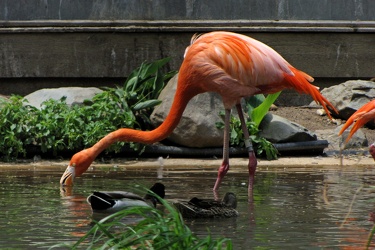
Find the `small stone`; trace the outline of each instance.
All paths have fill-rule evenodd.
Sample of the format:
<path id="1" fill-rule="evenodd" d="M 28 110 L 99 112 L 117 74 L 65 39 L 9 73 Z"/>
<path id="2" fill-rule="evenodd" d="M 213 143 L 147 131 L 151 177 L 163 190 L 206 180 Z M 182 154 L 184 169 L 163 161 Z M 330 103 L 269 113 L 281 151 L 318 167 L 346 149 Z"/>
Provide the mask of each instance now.
<path id="1" fill-rule="evenodd" d="M 278 106 L 277 106 L 274 104 L 273 103 L 269 109 L 270 111 L 274 111 L 278 110 Z"/>
<path id="2" fill-rule="evenodd" d="M 333 119 L 328 121 L 331 122 L 333 124 L 337 125 L 341 125 L 342 121 L 341 123 L 341 120 L 337 119 Z"/>
<path id="3" fill-rule="evenodd" d="M 316 110 L 316 113 L 321 116 L 322 116 L 326 115 L 326 111 L 323 109 L 320 109 Z"/>

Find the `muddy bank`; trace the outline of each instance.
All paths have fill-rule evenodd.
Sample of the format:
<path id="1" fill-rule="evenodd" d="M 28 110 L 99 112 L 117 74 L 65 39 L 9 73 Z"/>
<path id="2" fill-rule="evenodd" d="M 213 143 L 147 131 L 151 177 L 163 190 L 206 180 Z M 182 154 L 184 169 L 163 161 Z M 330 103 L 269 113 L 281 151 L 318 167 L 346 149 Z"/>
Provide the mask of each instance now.
<path id="1" fill-rule="evenodd" d="M 312 168 L 333 169 L 337 169 L 343 167 L 343 170 L 351 170 L 350 166 L 354 172 L 358 167 L 363 168 L 373 167 L 375 164 L 374 160 L 368 155 L 347 155 L 341 158 L 337 155 L 325 157 L 318 156 L 316 157 L 282 157 L 277 160 L 270 161 L 263 159 L 258 159 L 258 171 L 287 170 L 285 169 L 299 171 L 302 169 L 308 170 Z M 107 162 L 95 161 L 89 169 L 100 168 L 158 168 L 162 166 L 169 168 L 183 168 L 187 170 L 190 167 L 194 168 L 211 169 L 215 170 L 221 165 L 221 159 L 211 159 L 207 158 L 203 159 L 171 158 L 166 159 L 150 158 L 131 159 L 117 158 Z M 3 170 L 10 167 L 24 169 L 26 168 L 32 171 L 36 168 L 41 169 L 54 169 L 58 168 L 63 171 L 65 169 L 69 162 L 68 160 L 59 160 L 53 161 L 45 160 L 41 160 L 36 162 L 30 161 L 19 161 L 10 163 L 0 162 L 0 169 Z M 240 157 L 242 158 L 231 158 L 230 160 L 232 171 L 247 171 L 247 158 Z"/>

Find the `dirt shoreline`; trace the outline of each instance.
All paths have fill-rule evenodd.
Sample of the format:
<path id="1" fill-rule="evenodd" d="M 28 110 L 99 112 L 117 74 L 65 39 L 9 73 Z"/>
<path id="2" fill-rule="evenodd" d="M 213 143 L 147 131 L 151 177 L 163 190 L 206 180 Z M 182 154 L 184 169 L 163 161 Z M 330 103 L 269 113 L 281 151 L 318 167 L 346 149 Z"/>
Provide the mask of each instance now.
<path id="1" fill-rule="evenodd" d="M 336 168 L 341 167 L 341 161 L 338 154 L 329 154 L 329 156 L 306 156 L 300 157 L 280 156 L 278 160 L 269 161 L 261 158 L 258 159 L 258 168 L 260 172 L 268 168 L 275 169 L 280 168 L 284 169 L 286 168 L 290 169 L 294 168 L 298 169 L 305 168 Z M 271 113 L 279 115 L 299 124 L 314 132 L 333 130 L 339 126 L 329 120 L 327 116 L 321 116 L 317 114 L 316 109 L 304 107 L 280 107 L 275 110 L 271 111 Z M 113 167 L 124 168 L 156 168 L 161 166 L 156 157 L 154 158 L 140 158 L 136 160 L 128 158 L 115 158 L 110 161 L 102 163 L 99 158 L 92 164 L 92 168 L 101 167 L 109 168 Z M 163 166 L 170 168 L 181 168 L 185 169 L 192 168 L 217 169 L 221 163 L 221 159 L 211 158 L 175 158 L 163 159 Z M 0 162 L 0 169 L 12 167 L 19 168 L 57 169 L 58 168 L 65 169 L 69 162 L 69 159 L 59 160 L 46 160 L 44 159 L 36 161 L 30 160 L 18 160 L 12 163 Z M 342 162 L 344 166 L 353 166 L 363 168 L 375 166 L 375 161 L 367 154 L 362 153 L 367 151 L 367 147 L 359 149 L 358 153 L 344 156 Z M 243 157 L 230 158 L 231 167 L 240 171 L 247 171 L 247 159 Z M 362 128 L 369 142 L 375 141 L 375 131 L 367 128 Z M 328 151 L 332 149 L 332 144 L 327 147 Z M 319 137 L 318 132 L 318 139 L 327 139 Z M 341 123 L 346 122 L 340 120 Z"/>
<path id="2" fill-rule="evenodd" d="M 281 157 L 277 160 L 269 161 L 265 159 L 258 159 L 258 171 L 287 170 L 292 170 L 301 171 L 301 169 L 309 170 L 316 169 L 341 169 L 351 171 L 351 170 L 366 169 L 374 166 L 374 160 L 368 155 L 350 155 L 342 157 L 342 166 L 340 156 L 332 156 L 324 157 L 320 156 L 302 157 Z M 221 159 L 214 159 L 206 158 L 202 159 L 182 158 L 170 158 L 168 159 L 163 159 L 162 167 L 173 169 L 183 169 L 188 171 L 189 168 L 194 169 L 217 170 L 221 163 Z M 119 169 L 148 168 L 160 168 L 162 163 L 156 158 L 142 158 L 135 160 L 131 160 L 123 158 L 117 158 L 108 163 L 94 162 L 90 168 L 91 170 L 99 168 L 115 168 Z M 8 168 L 25 169 L 35 170 L 40 169 L 59 169 L 64 170 L 70 161 L 66 160 L 42 160 L 37 162 L 29 161 L 10 163 L 0 162 L 0 170 Z M 247 158 L 231 158 L 230 161 L 232 171 L 247 171 Z M 353 168 L 345 168 L 349 166 Z"/>

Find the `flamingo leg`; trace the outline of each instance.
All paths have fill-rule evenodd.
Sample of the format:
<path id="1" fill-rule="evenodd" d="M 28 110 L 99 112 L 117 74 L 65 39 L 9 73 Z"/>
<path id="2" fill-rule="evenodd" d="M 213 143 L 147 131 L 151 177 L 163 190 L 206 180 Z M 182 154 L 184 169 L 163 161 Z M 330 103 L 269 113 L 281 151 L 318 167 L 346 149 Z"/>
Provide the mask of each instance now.
<path id="1" fill-rule="evenodd" d="M 230 126 L 230 122 L 231 110 L 229 109 L 225 109 L 224 129 L 223 153 L 223 160 L 221 165 L 218 170 L 218 174 L 217 179 L 214 186 L 213 191 L 217 191 L 222 181 L 222 178 L 225 176 L 229 169 L 229 142 Z"/>
<path id="2" fill-rule="evenodd" d="M 241 105 L 242 104 L 237 104 L 236 107 L 239 118 L 241 122 L 241 125 L 244 136 L 244 142 L 247 149 L 248 150 L 249 158 L 248 168 L 249 172 L 249 181 L 248 188 L 250 197 L 252 192 L 254 181 L 257 164 L 257 160 L 254 151 L 252 143 L 250 139 L 249 131 L 248 131 L 244 117 L 243 112 Z"/>

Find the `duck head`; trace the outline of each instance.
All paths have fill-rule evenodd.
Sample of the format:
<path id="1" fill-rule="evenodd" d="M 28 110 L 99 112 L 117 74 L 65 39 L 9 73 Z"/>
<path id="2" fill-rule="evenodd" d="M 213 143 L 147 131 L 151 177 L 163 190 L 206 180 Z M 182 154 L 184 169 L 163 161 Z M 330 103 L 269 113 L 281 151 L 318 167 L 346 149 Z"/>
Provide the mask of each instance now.
<path id="1" fill-rule="evenodd" d="M 234 209 L 237 208 L 237 198 L 235 194 L 231 192 L 227 192 L 229 193 L 226 193 L 223 199 L 223 203 L 229 207 L 234 208 Z"/>
<path id="2" fill-rule="evenodd" d="M 87 170 L 93 161 L 95 159 L 88 153 L 87 149 L 77 153 L 72 157 L 68 166 L 62 176 L 61 175 L 60 184 L 63 186 L 72 186 L 73 184 L 74 178 L 81 175 Z"/>
<path id="3" fill-rule="evenodd" d="M 153 194 L 155 194 L 161 198 L 164 198 L 165 196 L 165 186 L 161 183 L 155 183 L 150 189 L 153 193 L 150 192 L 145 195 L 144 199 L 147 200 L 151 201 L 155 208 L 157 203 L 160 203 L 158 198 Z"/>

